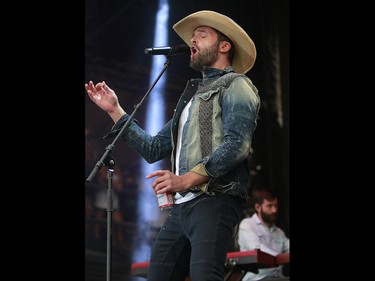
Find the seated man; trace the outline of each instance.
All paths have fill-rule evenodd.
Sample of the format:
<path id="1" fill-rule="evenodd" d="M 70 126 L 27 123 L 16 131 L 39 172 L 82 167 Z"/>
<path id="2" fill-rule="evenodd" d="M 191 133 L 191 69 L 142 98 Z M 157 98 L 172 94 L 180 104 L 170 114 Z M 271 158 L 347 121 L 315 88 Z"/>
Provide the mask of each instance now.
<path id="1" fill-rule="evenodd" d="M 271 268 L 261 268 L 258 273 L 249 272 L 243 277 L 242 281 L 261 280 L 271 280 L 274 278 L 280 280 L 279 277 L 285 277 L 283 274 L 283 264 L 289 263 L 289 239 L 285 234 L 283 230 L 275 225 L 278 211 L 278 198 L 271 190 L 265 189 L 257 189 L 252 192 L 255 212 L 251 217 L 246 217 L 240 222 L 238 236 L 238 244 L 240 251 L 259 249 L 263 252 L 275 256 L 277 265 L 279 266 Z"/>

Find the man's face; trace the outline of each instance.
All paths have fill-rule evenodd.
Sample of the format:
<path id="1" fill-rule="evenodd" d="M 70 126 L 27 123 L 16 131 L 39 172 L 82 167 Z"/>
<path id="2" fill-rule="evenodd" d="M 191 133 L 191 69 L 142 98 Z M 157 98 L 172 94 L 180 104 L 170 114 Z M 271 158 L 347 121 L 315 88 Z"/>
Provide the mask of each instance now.
<path id="1" fill-rule="evenodd" d="M 276 222 L 278 210 L 278 199 L 274 199 L 270 201 L 269 202 L 266 198 L 263 202 L 263 204 L 259 205 L 259 211 L 262 221 L 268 224 L 273 224 Z"/>
<path id="2" fill-rule="evenodd" d="M 217 61 L 218 57 L 218 50 L 219 44 L 218 39 L 218 35 L 214 29 L 210 27 L 206 26 L 199 26 L 194 32 L 191 39 L 192 47 L 192 52 L 190 60 L 190 67 L 198 71 L 202 71 L 204 66 L 212 66 Z"/>

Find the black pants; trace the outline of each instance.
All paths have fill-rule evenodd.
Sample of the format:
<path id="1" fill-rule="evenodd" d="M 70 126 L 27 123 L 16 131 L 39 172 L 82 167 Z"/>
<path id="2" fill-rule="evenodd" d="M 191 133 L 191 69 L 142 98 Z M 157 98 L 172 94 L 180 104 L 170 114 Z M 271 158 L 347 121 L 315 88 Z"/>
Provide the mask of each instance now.
<path id="1" fill-rule="evenodd" d="M 243 201 L 238 197 L 218 193 L 217 195 L 211 196 L 204 194 L 190 201 L 173 206 L 153 246 L 148 274 L 148 281 L 183 281 L 189 274 L 192 281 L 220 281 L 224 280 L 224 271 L 227 252 L 229 243 L 233 238 L 234 227 L 239 221 L 241 217 L 243 206 Z"/>

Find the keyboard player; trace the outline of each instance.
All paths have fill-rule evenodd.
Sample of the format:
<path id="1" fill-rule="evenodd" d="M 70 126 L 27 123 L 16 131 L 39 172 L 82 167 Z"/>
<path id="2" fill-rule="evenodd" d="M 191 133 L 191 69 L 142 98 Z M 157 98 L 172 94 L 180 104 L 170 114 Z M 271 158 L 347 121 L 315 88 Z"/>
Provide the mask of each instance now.
<path id="1" fill-rule="evenodd" d="M 255 189 L 252 193 L 254 205 L 254 213 L 249 217 L 244 218 L 239 225 L 238 238 L 238 244 L 240 251 L 244 251 L 258 249 L 275 257 L 276 263 L 279 264 L 275 267 L 269 268 L 262 268 L 258 269 L 258 273 L 248 271 L 241 281 L 266 280 L 289 280 L 283 273 L 283 267 L 285 264 L 289 264 L 289 239 L 285 234 L 283 230 L 276 225 L 276 221 L 278 212 L 278 197 L 272 190 L 266 189 Z"/>

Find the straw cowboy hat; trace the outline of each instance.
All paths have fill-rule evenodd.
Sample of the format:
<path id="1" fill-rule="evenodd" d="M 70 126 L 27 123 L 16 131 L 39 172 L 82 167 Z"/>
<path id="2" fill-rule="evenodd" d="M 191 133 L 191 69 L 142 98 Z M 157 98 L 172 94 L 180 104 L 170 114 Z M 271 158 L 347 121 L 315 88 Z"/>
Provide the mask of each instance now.
<path id="1" fill-rule="evenodd" d="M 173 27 L 175 31 L 183 40 L 188 46 L 192 46 L 190 40 L 195 29 L 200 26 L 209 26 L 221 32 L 231 39 L 235 47 L 235 52 L 232 66 L 235 71 L 239 73 L 246 73 L 253 67 L 256 57 L 256 51 L 255 44 L 246 32 L 235 22 L 230 18 L 222 14 L 213 11 L 203 10 L 204 11 L 199 11 L 189 15 L 177 22 Z"/>

